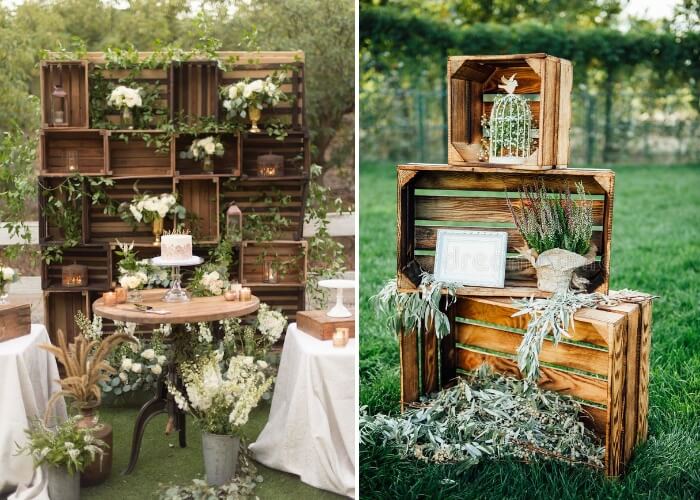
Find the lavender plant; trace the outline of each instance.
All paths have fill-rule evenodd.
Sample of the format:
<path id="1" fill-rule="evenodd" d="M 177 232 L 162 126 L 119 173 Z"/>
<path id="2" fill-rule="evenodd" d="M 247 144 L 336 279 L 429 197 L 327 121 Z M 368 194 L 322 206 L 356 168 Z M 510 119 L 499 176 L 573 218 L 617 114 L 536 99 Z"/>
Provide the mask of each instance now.
<path id="1" fill-rule="evenodd" d="M 567 183 L 564 190 L 557 193 L 548 192 L 543 180 L 532 186 L 525 185 L 519 190 L 520 207 L 516 207 L 508 197 L 506 199 L 515 224 L 529 247 L 539 253 L 552 249 L 559 248 L 583 255 L 589 250 L 593 227 L 592 216 L 592 203 L 587 197 L 582 183 L 577 183 L 576 188 L 579 199 L 575 201 Z"/>

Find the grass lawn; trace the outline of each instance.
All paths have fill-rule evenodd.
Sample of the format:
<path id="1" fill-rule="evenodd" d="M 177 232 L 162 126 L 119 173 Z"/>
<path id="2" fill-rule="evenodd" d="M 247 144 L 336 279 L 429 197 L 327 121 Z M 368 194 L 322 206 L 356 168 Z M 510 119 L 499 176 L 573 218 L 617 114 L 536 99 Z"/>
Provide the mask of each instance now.
<path id="1" fill-rule="evenodd" d="M 112 473 L 107 482 L 102 485 L 81 489 L 81 497 L 85 500 L 128 500 L 155 498 L 160 484 L 189 484 L 194 477 L 204 478 L 204 473 L 200 434 L 192 418 L 187 418 L 187 448 L 179 448 L 177 432 L 165 437 L 164 432 L 167 419 L 165 414 L 154 417 L 147 426 L 142 445 L 139 460 L 133 473 L 127 476 L 120 475 L 128 463 L 133 425 L 138 410 L 137 406 L 102 408 L 100 414 L 103 420 L 111 423 L 114 428 L 114 457 Z M 313 488 L 301 482 L 299 477 L 256 464 L 264 480 L 255 490 L 260 499 L 300 498 L 316 500 L 343 498 L 330 492 Z M 254 411 L 249 422 L 242 431 L 250 444 L 265 426 L 270 406 L 266 403 Z"/>
<path id="2" fill-rule="evenodd" d="M 700 166 L 677 167 L 618 167 L 616 172 L 611 286 L 615 289 L 632 288 L 662 296 L 654 303 L 650 390 L 649 441 L 639 448 L 626 476 L 621 480 L 609 480 L 586 468 L 557 463 L 492 462 L 469 468 L 458 465 L 427 464 L 404 459 L 378 446 L 362 447 L 360 453 L 360 493 L 363 498 L 485 498 L 700 498 L 700 285 Z M 368 299 L 395 273 L 396 259 L 395 224 L 395 168 L 391 165 L 363 164 L 360 169 L 360 266 L 361 288 L 360 401 L 372 412 L 397 413 L 399 409 L 399 358 L 397 341 L 375 317 Z"/>

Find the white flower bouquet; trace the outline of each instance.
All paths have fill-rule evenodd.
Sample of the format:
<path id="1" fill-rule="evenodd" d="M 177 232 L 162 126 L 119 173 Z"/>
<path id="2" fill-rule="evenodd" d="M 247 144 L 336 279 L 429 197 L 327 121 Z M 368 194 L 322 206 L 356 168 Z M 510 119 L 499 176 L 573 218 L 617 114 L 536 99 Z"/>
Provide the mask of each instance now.
<path id="1" fill-rule="evenodd" d="M 222 143 L 218 139 L 213 136 L 208 136 L 203 138 L 193 140 L 188 151 L 185 153 L 187 158 L 198 160 L 203 160 L 208 156 L 217 156 L 222 157 L 224 154 L 224 148 Z"/>
<path id="2" fill-rule="evenodd" d="M 257 359 L 264 359 L 271 346 L 278 341 L 287 324 L 287 320 L 283 314 L 275 310 L 271 310 L 267 304 L 262 303 L 259 308 L 257 317 L 254 325 L 243 325 L 239 318 L 226 319 L 221 321 L 224 333 L 222 341 L 223 350 L 229 355 L 238 354 L 244 354 L 248 356 L 253 356 Z M 261 335 L 256 335 L 256 328 Z"/>
<path id="3" fill-rule="evenodd" d="M 229 359 L 227 368 L 222 370 L 221 366 L 223 355 L 222 351 L 216 351 L 208 355 L 200 357 L 196 362 L 184 363 L 181 369 L 186 395 L 168 382 L 168 388 L 178 406 L 183 410 L 188 412 L 198 421 L 202 431 L 220 435 L 234 435 L 248 420 L 250 412 L 256 407 L 264 393 L 271 387 L 274 378 L 266 376 L 259 362 L 248 356 L 236 356 Z"/>
<path id="4" fill-rule="evenodd" d="M 276 106 L 279 102 L 287 100 L 287 96 L 281 89 L 282 78 L 277 75 L 271 75 L 264 79 L 239 81 L 222 89 L 223 106 L 228 112 L 230 118 L 246 118 L 250 112 L 250 108 L 261 110 L 269 106 Z"/>
<path id="5" fill-rule="evenodd" d="M 134 227 L 140 223 L 151 223 L 157 219 L 163 219 L 170 214 L 174 214 L 177 218 L 184 219 L 185 215 L 185 209 L 177 201 L 176 196 L 168 192 L 158 195 L 139 194 L 130 203 L 124 202 L 119 206 L 119 210 L 122 220 L 129 223 Z"/>
<path id="6" fill-rule="evenodd" d="M 118 86 L 111 91 L 107 102 L 109 106 L 120 110 L 126 108 L 137 108 L 142 106 L 141 88 L 134 89 L 126 86 Z"/>
<path id="7" fill-rule="evenodd" d="M 283 314 L 278 311 L 270 309 L 267 304 L 261 304 L 258 311 L 257 320 L 257 328 L 268 344 L 273 344 L 279 339 L 287 324 L 287 320 Z"/>
<path id="8" fill-rule="evenodd" d="M 7 266 L 0 266 L 0 304 L 7 304 L 7 288 L 9 284 L 17 282 L 19 280 L 20 276 L 18 272 L 12 268 Z"/>
<path id="9" fill-rule="evenodd" d="M 194 273 L 188 287 L 193 296 L 198 297 L 205 297 L 222 295 L 228 286 L 228 282 L 226 274 L 226 268 L 216 264 L 208 263 L 197 268 Z"/>

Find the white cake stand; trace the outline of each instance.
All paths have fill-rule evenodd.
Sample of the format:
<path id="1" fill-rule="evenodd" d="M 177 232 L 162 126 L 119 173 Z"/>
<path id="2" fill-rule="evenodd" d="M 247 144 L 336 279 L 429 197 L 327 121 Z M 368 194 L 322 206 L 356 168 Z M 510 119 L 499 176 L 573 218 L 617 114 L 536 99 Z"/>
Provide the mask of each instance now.
<path id="1" fill-rule="evenodd" d="M 343 289 L 354 289 L 356 285 L 354 280 L 336 279 L 330 279 L 328 280 L 321 280 L 318 282 L 319 286 L 332 289 L 336 289 L 336 304 L 326 313 L 328 317 L 341 318 L 351 317 L 352 313 L 343 305 Z"/>
<path id="2" fill-rule="evenodd" d="M 187 292 L 181 286 L 181 279 L 180 266 L 193 266 L 201 264 L 204 260 L 198 256 L 192 256 L 191 258 L 178 261 L 163 260 L 162 257 L 156 257 L 151 259 L 151 264 L 162 267 L 172 267 L 172 272 L 171 287 L 161 299 L 165 302 L 187 302 L 191 300 Z"/>

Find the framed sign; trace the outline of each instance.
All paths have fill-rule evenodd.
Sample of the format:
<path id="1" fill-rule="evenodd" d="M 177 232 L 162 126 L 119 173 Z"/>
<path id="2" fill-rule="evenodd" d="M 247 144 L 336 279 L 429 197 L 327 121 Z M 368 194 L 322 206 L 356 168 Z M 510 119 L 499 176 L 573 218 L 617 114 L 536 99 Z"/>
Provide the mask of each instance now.
<path id="1" fill-rule="evenodd" d="M 458 283 L 464 286 L 475 286 L 499 288 L 504 288 L 507 244 L 507 232 L 438 229 L 437 234 L 437 240 L 434 270 L 435 279 L 439 281 Z"/>

